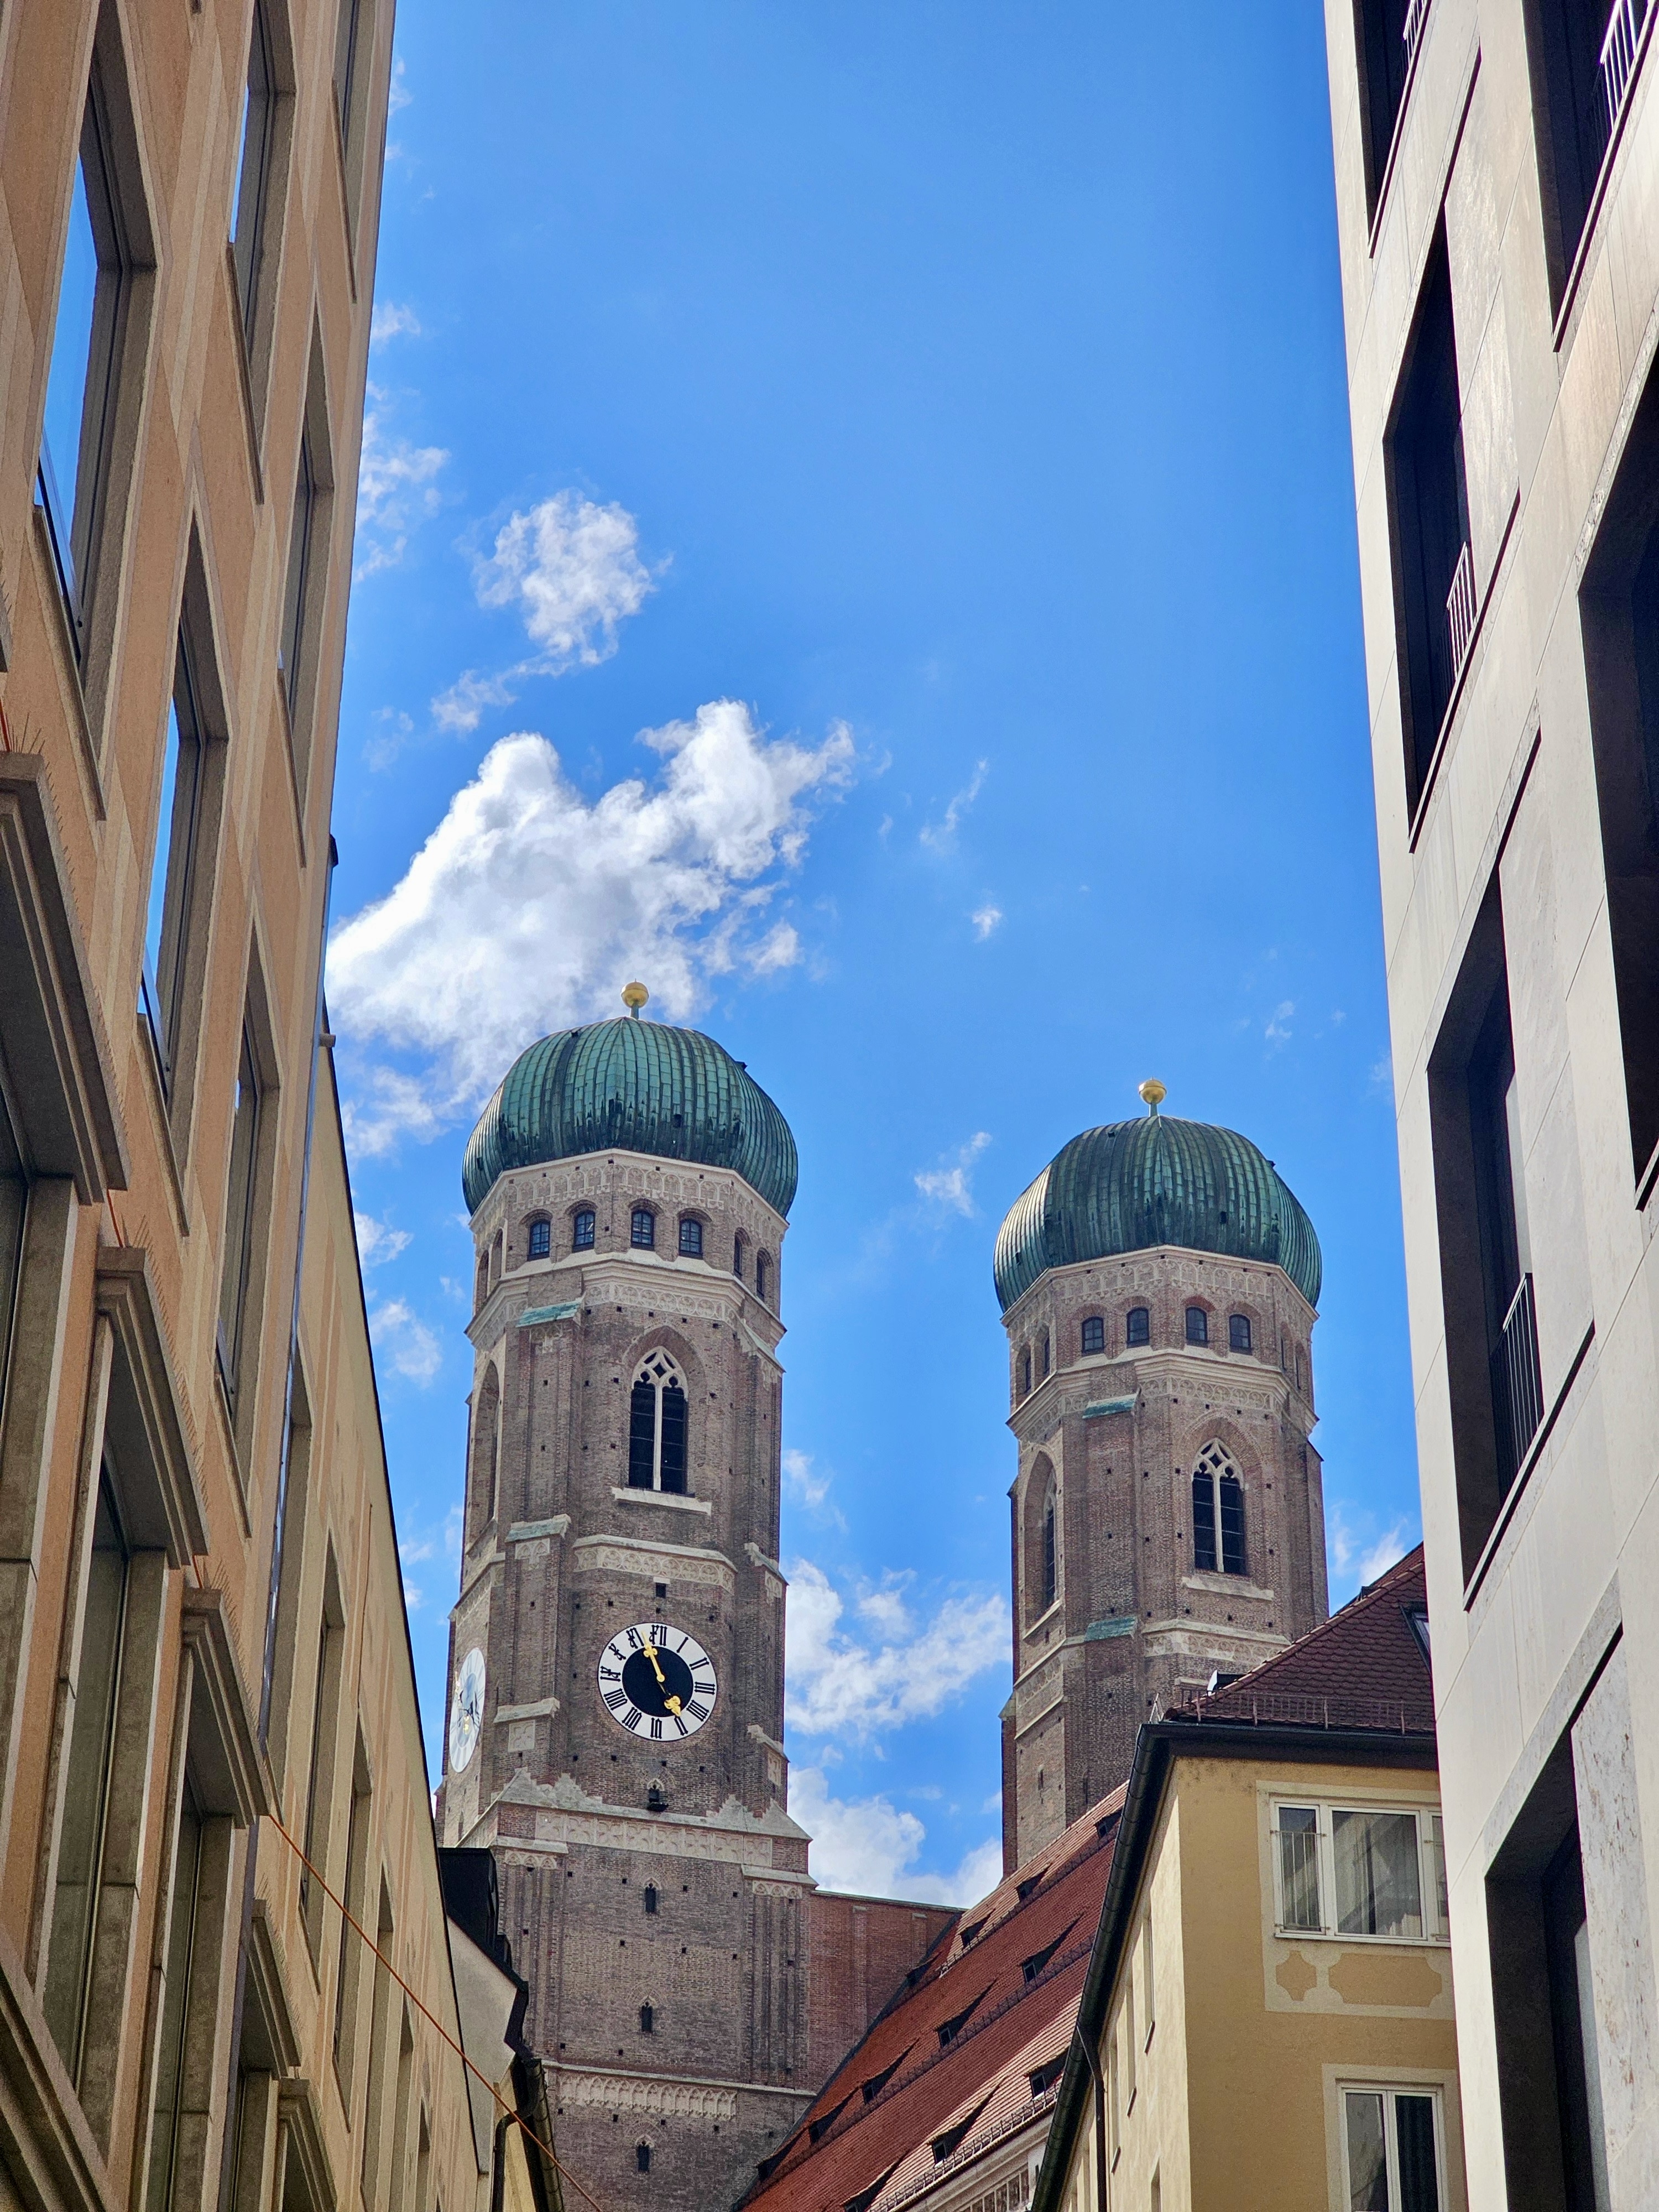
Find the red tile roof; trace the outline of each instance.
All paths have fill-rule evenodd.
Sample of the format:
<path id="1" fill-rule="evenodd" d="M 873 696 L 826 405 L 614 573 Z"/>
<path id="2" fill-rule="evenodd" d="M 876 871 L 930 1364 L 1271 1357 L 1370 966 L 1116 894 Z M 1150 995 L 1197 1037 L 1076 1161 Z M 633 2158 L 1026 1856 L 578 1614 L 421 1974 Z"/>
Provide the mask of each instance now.
<path id="1" fill-rule="evenodd" d="M 1434 1733 L 1432 1685 L 1427 1652 L 1427 1601 L 1423 1547 L 1419 1545 L 1329 1620 L 1213 1696 L 1206 1695 L 1164 1714 L 1166 1720 L 1215 1723 L 1226 1721 L 1411 1734 Z"/>
<path id="2" fill-rule="evenodd" d="M 969 2132 L 944 2154 L 951 2162 L 971 2157 L 976 2143 L 1017 2124 L 1022 2106 L 1032 2106 L 1027 2053 L 1052 2057 L 1066 2048 L 1103 1897 L 1124 1791 L 1121 1786 L 955 1920 L 830 2079 L 793 2133 L 767 2164 L 743 2203 L 770 2212 L 837 2212 L 880 2182 L 880 2211 L 911 2193 L 913 2180 L 933 2170 L 935 2141 L 971 2118 Z M 939 2032 L 957 2023 L 949 2042 Z"/>

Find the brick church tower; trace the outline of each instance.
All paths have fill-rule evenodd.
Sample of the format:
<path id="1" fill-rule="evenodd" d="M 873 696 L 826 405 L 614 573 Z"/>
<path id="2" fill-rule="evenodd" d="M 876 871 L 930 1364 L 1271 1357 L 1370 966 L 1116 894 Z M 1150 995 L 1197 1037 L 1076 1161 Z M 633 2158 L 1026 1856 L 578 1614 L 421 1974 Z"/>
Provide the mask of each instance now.
<path id="1" fill-rule="evenodd" d="M 1146 1118 L 1088 1131 L 1066 1146 L 1009 1212 L 997 1239 L 994 1276 L 1010 1343 L 1011 1422 L 1019 1452 L 1012 1501 L 1014 1689 L 1003 1713 L 1004 1859 L 1011 1871 L 1128 1774 L 1138 1727 L 1155 1708 L 1247 1670 L 1327 1616 L 1321 1462 L 1309 1439 L 1315 1418 L 1310 1343 L 1321 1279 L 1320 1248 L 1305 1212 L 1258 1148 L 1231 1131 L 1159 1115 L 1163 1085 L 1146 1084 Z"/>
<path id="2" fill-rule="evenodd" d="M 460 1595 L 452 1614 L 448 1722 L 438 1826 L 445 1846 L 489 1847 L 496 1861 L 501 1929 L 532 1990 L 525 2035 L 544 2063 L 560 2154 L 608 2208 L 696 2212 L 735 2202 L 869 2018 L 951 1917 L 940 1907 L 823 1893 L 808 1875 L 808 1835 L 789 1818 L 783 1725 L 785 1581 L 779 1565 L 781 1255 L 798 1172 L 793 1139 L 779 1109 L 718 1043 L 697 1032 L 638 1018 L 644 988 L 628 987 L 632 1016 L 551 1036 L 520 1055 L 471 1135 L 462 1176 L 476 1245 L 474 1351 Z"/>

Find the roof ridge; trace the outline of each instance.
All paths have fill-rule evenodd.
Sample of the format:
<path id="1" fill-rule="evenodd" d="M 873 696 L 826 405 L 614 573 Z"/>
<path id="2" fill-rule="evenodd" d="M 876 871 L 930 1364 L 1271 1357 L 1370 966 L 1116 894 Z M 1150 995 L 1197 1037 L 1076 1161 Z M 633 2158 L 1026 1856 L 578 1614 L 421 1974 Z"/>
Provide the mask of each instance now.
<path id="1" fill-rule="evenodd" d="M 1424 1545 L 1420 1541 L 1373 1582 L 1362 1587 L 1346 1605 L 1227 1686 L 1224 1695 L 1238 1693 L 1343 1625 L 1389 1594 L 1397 1579 L 1407 1579 L 1406 1572 L 1423 1556 Z"/>

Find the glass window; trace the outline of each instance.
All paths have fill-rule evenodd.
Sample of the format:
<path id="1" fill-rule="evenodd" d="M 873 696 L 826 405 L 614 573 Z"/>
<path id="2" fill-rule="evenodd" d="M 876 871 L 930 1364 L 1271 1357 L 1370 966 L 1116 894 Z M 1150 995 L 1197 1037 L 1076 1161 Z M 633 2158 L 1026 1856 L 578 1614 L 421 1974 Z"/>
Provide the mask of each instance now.
<path id="1" fill-rule="evenodd" d="M 678 1247 L 681 1255 L 702 1258 L 703 1250 L 703 1227 L 702 1222 L 687 1217 L 680 1221 Z"/>
<path id="2" fill-rule="evenodd" d="M 1348 2212 L 1441 2212 L 1436 2093 L 1349 2088 L 1343 2096 L 1346 2164 Z"/>
<path id="3" fill-rule="evenodd" d="M 286 580 L 279 665 L 290 718 L 297 712 L 301 658 L 305 637 L 307 605 L 318 498 L 318 487 L 308 428 L 302 431 L 297 466 Z"/>
<path id="4" fill-rule="evenodd" d="M 738 1281 L 744 1280 L 744 1239 L 739 1232 L 734 1236 L 732 1272 Z"/>
<path id="5" fill-rule="evenodd" d="M 550 1255 L 551 1224 L 545 1218 L 532 1221 L 529 1226 L 527 1243 L 527 1255 L 531 1260 L 548 1258 Z"/>
<path id="6" fill-rule="evenodd" d="M 220 1374 L 234 1409 L 235 1404 L 252 1271 L 261 1089 L 251 1034 L 245 1017 L 232 1129 L 223 1249 L 218 1340 Z"/>
<path id="7" fill-rule="evenodd" d="M 1126 1318 L 1126 1342 L 1128 1346 L 1146 1346 L 1150 1343 L 1150 1310 L 1143 1306 L 1137 1306 L 1129 1310 Z"/>
<path id="8" fill-rule="evenodd" d="M 0 1091 L 0 1407 L 3 1406 L 10 1333 L 21 1268 L 27 1184 L 24 1164 L 3 1091 Z"/>
<path id="9" fill-rule="evenodd" d="M 84 540 L 75 532 L 82 451 L 87 433 L 97 427 L 88 420 L 87 403 L 92 391 L 92 349 L 100 261 L 88 197 L 88 155 L 92 156 L 96 190 L 103 185 L 101 154 L 94 114 L 89 102 L 81 156 L 74 177 L 68 234 L 48 375 L 38 487 L 56 557 L 59 583 L 78 657 L 82 644 L 77 569 Z"/>
<path id="10" fill-rule="evenodd" d="M 1104 1352 L 1104 1322 L 1100 1316 L 1091 1316 L 1083 1321 L 1081 1328 L 1081 1352 L 1085 1356 L 1101 1353 Z"/>
<path id="11" fill-rule="evenodd" d="M 1218 1564 L 1213 1480 L 1207 1470 L 1195 1471 L 1192 1480 L 1193 1562 L 1195 1571 L 1215 1571 Z"/>
<path id="12" fill-rule="evenodd" d="M 1220 1474 L 1217 1483 L 1221 1549 L 1221 1566 L 1224 1572 L 1242 1577 L 1246 1571 L 1245 1534 L 1243 1494 L 1242 1486 L 1236 1474 L 1230 1472 Z"/>
<path id="13" fill-rule="evenodd" d="M 592 1210 L 583 1208 L 575 1214 L 573 1225 L 573 1248 L 576 1249 L 592 1249 L 594 1244 L 595 1215 Z"/>
<path id="14" fill-rule="evenodd" d="M 185 2050 L 189 1996 L 198 1923 L 204 1823 L 187 1770 L 179 1819 L 167 1935 L 160 2038 L 156 2053 L 155 2096 L 145 2212 L 165 2212 L 174 2204 L 181 2133 L 189 2123 Z"/>
<path id="15" fill-rule="evenodd" d="M 72 2078 L 78 2078 L 88 1999 L 103 1844 L 112 1763 L 121 1650 L 127 1596 L 129 1555 L 108 1484 L 100 1481 L 88 1571 L 79 1668 L 76 1682 L 45 1995 L 46 2020 Z"/>
<path id="16" fill-rule="evenodd" d="M 647 2003 L 640 2006 L 640 2031 L 641 2034 L 649 2034 L 653 2033 L 654 2024 L 653 2007 Z"/>
<path id="17" fill-rule="evenodd" d="M 367 9 L 362 0 L 340 0 L 337 21 L 334 86 L 343 143 L 349 150 L 353 141 L 354 94 L 360 58 L 360 40 Z"/>
<path id="18" fill-rule="evenodd" d="M 1317 1932 L 1323 1929 L 1320 1893 L 1318 1820 L 1313 1807 L 1279 1807 L 1277 1827 L 1281 1926 Z"/>
<path id="19" fill-rule="evenodd" d="M 274 47 L 264 0 L 254 0 L 240 146 L 233 247 L 244 327 L 251 334 L 253 327 L 270 218 L 278 93 Z"/>
<path id="20" fill-rule="evenodd" d="M 1042 1529 L 1042 1599 L 1045 1607 L 1054 1601 L 1057 1593 L 1057 1557 L 1056 1491 L 1051 1480 L 1045 1498 Z"/>
<path id="21" fill-rule="evenodd" d="M 1201 1454 L 1192 1475 L 1194 1567 L 1243 1576 L 1247 1569 L 1243 1491 L 1242 1484 L 1224 1446 L 1212 1442 Z"/>
<path id="22" fill-rule="evenodd" d="M 1029 1394 L 1031 1385 L 1031 1357 L 1029 1348 L 1023 1348 L 1019 1353 L 1017 1364 L 1018 1394 L 1022 1397 Z"/>
<path id="23" fill-rule="evenodd" d="M 637 1371 L 630 1395 L 629 1419 L 629 1486 L 684 1494 L 687 1492 L 687 1403 L 683 1381 L 671 1359 L 661 1351 L 651 1352 Z"/>
<path id="24" fill-rule="evenodd" d="M 170 1086 L 185 962 L 193 866 L 196 854 L 203 766 L 203 737 L 196 690 L 183 632 L 178 639 L 173 690 L 169 702 L 161 786 L 148 901 L 141 999 L 165 1089 Z"/>
<path id="25" fill-rule="evenodd" d="M 633 1247 L 640 1249 L 654 1249 L 655 1217 L 650 1209 L 642 1207 L 633 1209 L 630 1241 Z"/>
<path id="26" fill-rule="evenodd" d="M 771 1263 L 765 1252 L 757 1255 L 755 1272 L 756 1295 L 763 1304 L 769 1303 Z"/>
<path id="27" fill-rule="evenodd" d="M 653 1884 L 647 1884 L 643 1892 L 643 1910 L 647 1915 L 654 1916 L 659 1912 L 659 1892 Z"/>
<path id="28" fill-rule="evenodd" d="M 1343 1934 L 1419 1937 L 1424 1932 L 1417 1823 L 1412 1813 L 1334 1811 L 1331 1819 L 1338 1928 Z"/>
<path id="29" fill-rule="evenodd" d="M 1232 1314 L 1229 1321 L 1229 1334 L 1230 1348 L 1232 1352 L 1249 1353 L 1252 1349 L 1252 1331 L 1249 1318 L 1243 1314 Z"/>
<path id="30" fill-rule="evenodd" d="M 647 2142 L 641 2141 L 636 2145 L 636 2169 L 642 2173 L 651 2171 L 652 2147 Z"/>
<path id="31" fill-rule="evenodd" d="M 1207 1313 L 1204 1308 L 1194 1305 L 1186 1308 L 1185 1319 L 1186 1342 L 1192 1345 L 1206 1345 L 1208 1341 Z"/>
<path id="32" fill-rule="evenodd" d="M 1045 1377 L 1051 1372 L 1051 1346 L 1049 1335 L 1046 1331 L 1042 1336 L 1041 1347 L 1042 1361 L 1042 1374 Z"/>

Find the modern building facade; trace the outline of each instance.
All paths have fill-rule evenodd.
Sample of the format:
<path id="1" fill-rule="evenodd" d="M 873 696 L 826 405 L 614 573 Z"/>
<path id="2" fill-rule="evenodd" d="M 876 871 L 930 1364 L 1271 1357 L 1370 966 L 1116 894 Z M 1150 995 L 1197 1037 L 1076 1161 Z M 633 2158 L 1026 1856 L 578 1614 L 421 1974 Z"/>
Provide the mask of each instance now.
<path id="1" fill-rule="evenodd" d="M 1382 884 L 1471 2195 L 1475 2207 L 1626 2208 L 1659 2198 L 1659 2079 L 1651 1911 L 1659 1835 L 1659 1738 L 1645 1685 L 1659 1668 L 1653 1433 L 1659 1410 L 1653 1219 L 1659 1160 L 1659 806 L 1654 526 L 1659 510 L 1659 108 L 1651 52 L 1656 11 L 1623 0 L 1328 0 L 1326 19 Z"/>
<path id="2" fill-rule="evenodd" d="M 700 1032 L 639 1018 L 644 988 L 629 986 L 629 1016 L 541 1039 L 515 1061 L 471 1136 L 462 1177 L 476 1240 L 475 1350 L 460 1593 L 452 1617 L 449 1722 L 439 1821 L 446 1845 L 490 1849 L 499 1870 L 503 1922 L 532 1989 L 526 2036 L 545 2065 L 561 2157 L 606 2206 L 703 2208 L 732 2201 L 785 2139 L 830 2068 L 952 1917 L 941 1908 L 817 1893 L 808 1871 L 808 1836 L 788 1815 L 783 1717 L 785 1579 L 779 1564 L 781 1255 L 797 1176 L 795 1146 L 781 1113 L 738 1062 Z"/>
<path id="3" fill-rule="evenodd" d="M 1320 1460 L 1309 1438 L 1315 1422 L 1311 1339 L 1322 1274 L 1318 1243 L 1304 1209 L 1255 1145 L 1233 1132 L 1160 1114 L 1163 1085 L 1146 1084 L 1148 1116 L 1089 1131 L 1071 1141 L 1014 1205 L 997 1238 L 994 1275 L 1010 1346 L 1011 1425 L 1019 1451 L 1012 1502 L 1013 1692 L 1003 1715 L 1004 1866 L 1009 1871 L 1048 1844 L 1128 1772 L 1139 1727 L 1157 1711 L 1206 1688 L 1213 1674 L 1243 1674 L 1325 1617 L 1327 1600 Z"/>
<path id="4" fill-rule="evenodd" d="M 1173 1710 L 1140 1735 L 1071 2050 L 1060 2077 L 1032 2212 L 1106 2212 L 1106 2208 L 1316 2208 L 1330 2212 L 1464 2212 L 1466 2198 L 1422 1554 L 1419 1549 L 1292 1648 L 1212 1696 Z"/>
<path id="5" fill-rule="evenodd" d="M 340 1127 L 319 982 L 331 855 L 328 821 L 392 33 L 391 0 L 57 0 L 0 7 L 0 2202 L 34 2206 L 325 2212 L 350 2201 L 426 2212 L 488 2201 L 472 2130 Z"/>

